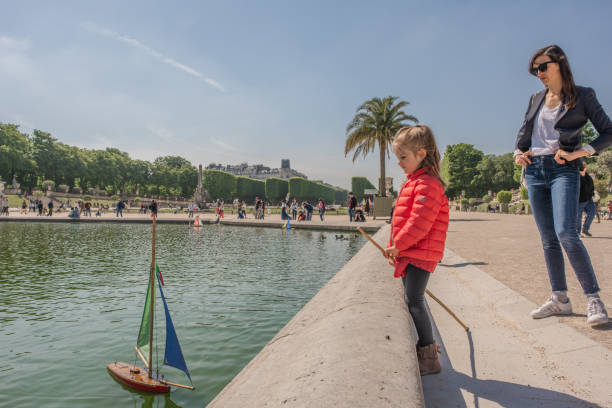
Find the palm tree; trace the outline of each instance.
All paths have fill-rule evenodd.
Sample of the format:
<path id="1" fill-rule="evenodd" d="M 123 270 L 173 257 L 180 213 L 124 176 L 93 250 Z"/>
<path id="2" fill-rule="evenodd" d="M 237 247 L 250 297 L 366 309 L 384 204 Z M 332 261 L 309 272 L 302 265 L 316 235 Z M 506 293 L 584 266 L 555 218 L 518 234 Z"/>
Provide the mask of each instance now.
<path id="1" fill-rule="evenodd" d="M 405 121 L 418 122 L 418 118 L 407 114 L 402 109 L 410 103 L 405 101 L 399 101 L 395 103 L 398 97 L 389 96 L 384 98 L 372 98 L 361 105 L 356 111 L 356 115 L 346 129 L 347 138 L 345 148 L 345 158 L 350 151 L 354 150 L 353 163 L 361 153 L 364 157 L 370 152 L 374 150 L 378 143 L 380 154 L 380 169 L 379 192 L 382 197 L 386 196 L 385 179 L 385 152 L 389 157 L 389 152 L 394 135 L 401 127 L 409 125 Z"/>

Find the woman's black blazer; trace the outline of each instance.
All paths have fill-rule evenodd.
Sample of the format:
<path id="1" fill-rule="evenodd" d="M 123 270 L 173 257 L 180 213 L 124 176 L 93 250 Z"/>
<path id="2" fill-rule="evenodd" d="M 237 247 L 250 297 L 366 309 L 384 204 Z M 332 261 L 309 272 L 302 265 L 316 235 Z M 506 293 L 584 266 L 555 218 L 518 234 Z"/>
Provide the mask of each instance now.
<path id="1" fill-rule="evenodd" d="M 612 145 L 612 123 L 596 98 L 595 92 L 592 88 L 577 86 L 578 94 L 576 106 L 568 111 L 563 104 L 559 111 L 554 127 L 560 132 L 559 148 L 566 151 L 571 152 L 578 150 L 582 147 L 581 139 L 583 126 L 590 120 L 600 136 L 584 148 L 591 154 L 596 154 L 602 152 Z M 516 138 L 515 149 L 525 152 L 530 149 L 533 129 L 536 116 L 545 98 L 547 89 L 543 89 L 531 96 L 525 118 Z"/>

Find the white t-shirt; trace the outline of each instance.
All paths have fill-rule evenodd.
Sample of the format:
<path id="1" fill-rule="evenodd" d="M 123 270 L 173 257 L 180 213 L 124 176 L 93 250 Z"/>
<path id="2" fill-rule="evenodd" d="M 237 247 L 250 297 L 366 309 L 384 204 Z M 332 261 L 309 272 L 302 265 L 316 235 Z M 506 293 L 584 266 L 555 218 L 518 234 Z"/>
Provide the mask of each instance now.
<path id="1" fill-rule="evenodd" d="M 543 103 L 537 115 L 534 126 L 532 137 L 531 150 L 534 156 L 548 155 L 555 154 L 559 148 L 559 140 L 560 134 L 554 127 L 555 122 L 561 106 L 561 104 L 554 108 L 550 109 Z"/>

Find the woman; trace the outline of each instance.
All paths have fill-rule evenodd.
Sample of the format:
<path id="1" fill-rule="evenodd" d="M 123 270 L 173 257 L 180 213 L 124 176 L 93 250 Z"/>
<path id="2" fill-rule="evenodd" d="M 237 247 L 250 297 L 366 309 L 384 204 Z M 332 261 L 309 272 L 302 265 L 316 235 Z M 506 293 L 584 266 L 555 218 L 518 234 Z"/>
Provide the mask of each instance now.
<path id="1" fill-rule="evenodd" d="M 540 79 L 546 88 L 531 96 L 525 118 L 516 138 L 515 162 L 525 167 L 525 175 L 530 201 L 543 245 L 546 264 L 553 294 L 542 306 L 532 311 L 532 318 L 542 318 L 554 315 L 572 314 L 572 310 L 567 291 L 562 245 L 567 255 L 587 298 L 587 323 L 593 326 L 607 323 L 608 319 L 605 307 L 599 296 L 599 288 L 589 255 L 578 235 L 576 228 L 580 182 L 579 169 L 583 167 L 581 157 L 590 156 L 605 150 L 612 144 L 612 123 L 597 100 L 593 89 L 575 85 L 567 57 L 560 47 L 553 45 L 538 50 L 530 59 L 529 72 Z M 590 145 L 581 146 L 582 129 L 589 119 L 600 134 Z"/>

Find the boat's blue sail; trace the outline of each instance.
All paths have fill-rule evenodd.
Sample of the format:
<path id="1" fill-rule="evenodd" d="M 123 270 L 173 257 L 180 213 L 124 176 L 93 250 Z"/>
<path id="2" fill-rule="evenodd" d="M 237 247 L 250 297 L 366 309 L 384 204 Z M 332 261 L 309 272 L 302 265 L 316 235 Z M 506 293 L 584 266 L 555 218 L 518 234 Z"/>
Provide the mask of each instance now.
<path id="1" fill-rule="evenodd" d="M 174 367 L 184 372 L 191 382 L 191 377 L 184 359 L 180 345 L 172 321 L 167 305 L 160 280 L 160 276 L 159 269 L 156 264 L 157 273 L 156 274 L 159 288 L 164 307 L 166 319 L 166 342 L 165 349 L 164 364 L 170 366 Z"/>

